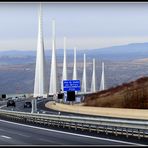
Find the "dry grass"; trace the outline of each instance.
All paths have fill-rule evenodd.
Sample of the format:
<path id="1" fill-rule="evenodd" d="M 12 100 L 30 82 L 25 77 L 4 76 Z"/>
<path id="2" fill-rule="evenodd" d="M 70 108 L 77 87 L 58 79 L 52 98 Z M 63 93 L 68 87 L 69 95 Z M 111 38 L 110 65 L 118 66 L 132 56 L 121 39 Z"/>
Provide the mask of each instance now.
<path id="1" fill-rule="evenodd" d="M 125 83 L 121 85 L 114 88 L 110 88 L 110 89 L 95 93 L 86 96 L 84 103 L 80 105 L 70 105 L 58 103 L 56 103 L 56 105 L 52 102 L 47 102 L 45 106 L 52 109 L 61 111 L 77 113 L 92 115 L 108 116 L 115 117 L 131 118 L 140 119 L 148 119 L 148 109 L 147 111 L 148 105 L 148 77 L 143 77 L 129 83 Z"/>
<path id="2" fill-rule="evenodd" d="M 91 107 L 80 105 L 70 105 L 58 103 L 56 103 L 56 106 L 53 102 L 49 102 L 45 104 L 46 107 L 52 109 L 60 111 L 70 112 L 75 113 L 79 113 L 91 115 L 109 116 L 114 117 L 118 117 L 140 119 L 148 119 L 148 110 L 140 109 L 128 109 L 114 108 L 98 107 Z"/>
<path id="3" fill-rule="evenodd" d="M 148 109 L 148 77 L 144 77 L 140 78 L 135 81 L 129 82 L 131 83 L 125 83 L 119 86 L 95 93 L 87 95 L 85 98 L 84 102 L 86 106 L 90 106 L 105 107 L 122 108 L 141 109 Z"/>

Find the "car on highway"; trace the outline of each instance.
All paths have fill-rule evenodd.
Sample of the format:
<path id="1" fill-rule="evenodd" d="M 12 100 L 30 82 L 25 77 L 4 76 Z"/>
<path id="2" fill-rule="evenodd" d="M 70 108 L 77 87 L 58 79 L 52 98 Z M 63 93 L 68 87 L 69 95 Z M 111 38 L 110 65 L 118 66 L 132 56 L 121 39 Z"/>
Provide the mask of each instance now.
<path id="1" fill-rule="evenodd" d="M 12 100 L 17 101 L 18 99 L 17 95 L 16 97 L 12 97 Z"/>
<path id="2" fill-rule="evenodd" d="M 14 106 L 15 108 L 16 105 L 14 100 L 8 100 L 7 103 L 7 107 L 10 106 Z"/>
<path id="3" fill-rule="evenodd" d="M 31 108 L 32 107 L 32 103 L 28 101 L 27 100 L 24 104 L 24 108 Z"/>
<path id="4" fill-rule="evenodd" d="M 36 99 L 39 101 L 43 99 L 43 97 L 37 97 Z"/>

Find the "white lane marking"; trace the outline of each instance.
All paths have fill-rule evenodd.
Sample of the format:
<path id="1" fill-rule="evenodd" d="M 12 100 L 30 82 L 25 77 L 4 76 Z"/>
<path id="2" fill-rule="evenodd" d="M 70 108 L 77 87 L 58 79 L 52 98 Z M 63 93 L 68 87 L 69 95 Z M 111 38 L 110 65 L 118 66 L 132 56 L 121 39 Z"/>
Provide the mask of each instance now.
<path id="1" fill-rule="evenodd" d="M 14 132 L 15 131 L 11 132 L 3 129 L 0 129 L 0 131 L 3 131 L 8 133 L 15 134 L 21 136 L 28 137 L 32 137 L 27 135 Z"/>
<path id="2" fill-rule="evenodd" d="M 9 139 L 10 139 L 12 138 L 4 135 L 1 135 L 1 137 Z"/>
<path id="3" fill-rule="evenodd" d="M 6 105 L 2 105 L 4 106 L 0 106 L 0 108 L 6 107 Z"/>
<path id="4" fill-rule="evenodd" d="M 28 125 L 17 123 L 9 121 L 3 120 L 0 119 L 0 122 L 4 122 L 18 125 L 32 128 L 37 129 L 45 130 L 48 131 L 60 133 L 65 134 L 77 136 L 82 137 L 96 139 L 101 140 L 114 142 L 119 143 L 127 144 L 141 146 L 147 146 L 147 145 L 136 143 L 124 141 L 111 139 L 107 138 L 104 138 L 91 136 L 79 134 L 66 132 L 62 131 L 54 130 L 45 128 L 39 127 Z"/>

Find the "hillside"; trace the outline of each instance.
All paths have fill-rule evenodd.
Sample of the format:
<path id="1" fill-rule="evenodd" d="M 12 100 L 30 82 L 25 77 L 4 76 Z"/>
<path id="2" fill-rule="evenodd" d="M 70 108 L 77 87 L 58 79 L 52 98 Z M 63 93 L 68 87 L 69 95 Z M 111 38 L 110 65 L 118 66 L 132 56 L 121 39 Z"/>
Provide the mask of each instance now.
<path id="1" fill-rule="evenodd" d="M 105 107 L 124 108 L 143 109 L 147 109 L 148 107 L 148 77 L 143 77 L 128 83 L 123 83 L 122 85 L 102 91 L 92 94 L 86 96 L 84 101 L 84 105 L 86 106 Z"/>

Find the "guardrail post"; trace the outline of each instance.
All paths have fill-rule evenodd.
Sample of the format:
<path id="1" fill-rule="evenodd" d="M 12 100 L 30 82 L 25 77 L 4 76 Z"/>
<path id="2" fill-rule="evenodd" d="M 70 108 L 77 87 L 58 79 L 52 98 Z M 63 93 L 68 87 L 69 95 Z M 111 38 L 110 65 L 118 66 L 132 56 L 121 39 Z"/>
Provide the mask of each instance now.
<path id="1" fill-rule="evenodd" d="M 52 124 L 54 127 L 55 124 L 53 120 Z"/>
<path id="2" fill-rule="evenodd" d="M 82 124 L 82 132 L 83 130 L 83 122 Z"/>
<path id="3" fill-rule="evenodd" d="M 48 120 L 46 120 L 46 125 L 48 125 Z"/>
<path id="4" fill-rule="evenodd" d="M 50 124 L 50 120 L 48 120 L 48 127 Z"/>
<path id="5" fill-rule="evenodd" d="M 123 128 L 122 126 L 121 135 L 123 135 Z"/>
<path id="6" fill-rule="evenodd" d="M 37 124 L 35 116 L 33 119 L 33 123 L 36 124 Z"/>
<path id="7" fill-rule="evenodd" d="M 132 137 L 133 135 L 133 128 L 132 130 Z"/>
<path id="8" fill-rule="evenodd" d="M 145 130 L 143 130 L 143 137 L 145 137 Z"/>
<path id="9" fill-rule="evenodd" d="M 25 118 L 24 118 L 24 119 L 25 124 L 27 119 Z"/>
<path id="10" fill-rule="evenodd" d="M 115 127 L 115 134 L 117 137 L 117 127 Z"/>
<path id="11" fill-rule="evenodd" d="M 35 124 L 38 124 L 37 119 L 35 117 L 34 120 Z"/>
<path id="12" fill-rule="evenodd" d="M 58 128 L 60 125 L 60 121 L 58 121 Z"/>
<path id="13" fill-rule="evenodd" d="M 97 132 L 98 134 L 99 132 L 99 124 L 96 128 Z"/>
<path id="14" fill-rule="evenodd" d="M 50 120 L 50 126 L 52 126 L 52 120 Z"/>
<path id="15" fill-rule="evenodd" d="M 75 130 L 77 130 L 77 123 L 75 123 Z"/>
<path id="16" fill-rule="evenodd" d="M 140 139 L 140 129 L 138 129 L 138 139 Z"/>
<path id="17" fill-rule="evenodd" d="M 107 125 L 105 131 L 106 135 L 108 135 L 108 134 Z"/>
<path id="18" fill-rule="evenodd" d="M 114 127 L 112 127 L 112 135 L 114 132 Z"/>
<path id="19" fill-rule="evenodd" d="M 65 122 L 63 122 L 63 128 L 65 128 Z"/>
<path id="20" fill-rule="evenodd" d="M 128 139 L 128 128 L 126 128 L 126 136 Z"/>
<path id="21" fill-rule="evenodd" d="M 91 132 L 91 125 L 89 123 L 89 132 Z"/>

